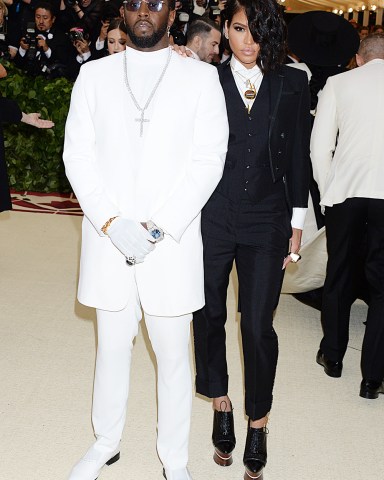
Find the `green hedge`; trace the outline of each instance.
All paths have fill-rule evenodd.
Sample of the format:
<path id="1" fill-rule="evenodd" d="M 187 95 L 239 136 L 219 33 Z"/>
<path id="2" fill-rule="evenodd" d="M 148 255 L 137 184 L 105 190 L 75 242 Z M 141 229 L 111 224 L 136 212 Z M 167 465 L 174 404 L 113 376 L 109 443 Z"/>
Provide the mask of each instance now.
<path id="1" fill-rule="evenodd" d="M 9 75 L 0 81 L 1 94 L 6 97 L 15 100 L 25 113 L 40 112 L 43 119 L 51 119 L 56 125 L 51 129 L 39 129 L 22 123 L 17 125 L 6 125 L 4 129 L 5 145 L 5 157 L 7 162 L 10 187 L 16 190 L 25 190 L 41 192 L 70 192 L 71 188 L 65 175 L 62 155 L 65 123 L 68 111 L 73 83 L 64 78 L 49 80 L 43 77 L 30 77 L 25 75 L 13 65 L 9 63 L 5 65 Z"/>

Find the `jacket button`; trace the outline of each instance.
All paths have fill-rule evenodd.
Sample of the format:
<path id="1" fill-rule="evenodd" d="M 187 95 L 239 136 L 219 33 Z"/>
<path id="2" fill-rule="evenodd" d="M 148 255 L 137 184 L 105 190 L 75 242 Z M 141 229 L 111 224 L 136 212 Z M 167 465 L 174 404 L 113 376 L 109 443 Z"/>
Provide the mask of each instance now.
<path id="1" fill-rule="evenodd" d="M 278 152 L 278 154 L 279 156 L 282 152 L 280 149 Z"/>
<path id="2" fill-rule="evenodd" d="M 252 117 L 250 115 L 249 118 L 250 122 L 252 119 Z"/>
<path id="3" fill-rule="evenodd" d="M 249 169 L 250 167 L 250 165 L 248 165 L 247 164 L 246 169 Z"/>
<path id="4" fill-rule="evenodd" d="M 283 132 L 280 134 L 281 138 L 285 138 L 285 133 Z"/>
<path id="5" fill-rule="evenodd" d="M 248 153 L 251 153 L 251 148 L 248 148 Z"/>

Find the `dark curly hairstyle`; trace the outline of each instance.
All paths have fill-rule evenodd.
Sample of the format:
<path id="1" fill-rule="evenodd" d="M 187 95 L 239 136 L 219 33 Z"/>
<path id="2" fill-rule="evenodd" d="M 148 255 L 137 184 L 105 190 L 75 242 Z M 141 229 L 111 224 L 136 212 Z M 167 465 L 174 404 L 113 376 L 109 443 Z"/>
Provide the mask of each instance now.
<path id="1" fill-rule="evenodd" d="M 286 55 L 286 40 L 287 34 L 285 21 L 283 20 L 281 6 L 274 0 L 228 0 L 225 9 L 225 18 L 230 26 L 234 16 L 237 12 L 243 9 L 247 18 L 250 31 L 254 40 L 260 47 L 260 52 L 257 59 L 257 64 L 264 74 L 265 73 L 274 70 L 283 63 Z"/>

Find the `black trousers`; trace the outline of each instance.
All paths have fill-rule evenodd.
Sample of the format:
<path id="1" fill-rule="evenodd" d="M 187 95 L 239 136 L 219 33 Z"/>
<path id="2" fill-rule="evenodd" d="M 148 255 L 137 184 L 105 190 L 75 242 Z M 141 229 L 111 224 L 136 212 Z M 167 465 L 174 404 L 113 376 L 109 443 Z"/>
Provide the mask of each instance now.
<path id="1" fill-rule="evenodd" d="M 244 361 L 245 403 L 246 414 L 253 420 L 264 417 L 271 410 L 272 394 L 278 355 L 278 340 L 273 325 L 273 314 L 278 302 L 283 277 L 282 264 L 287 251 L 291 228 L 282 185 L 278 185 L 272 194 L 255 204 L 246 199 L 235 203 L 216 192 L 203 210 L 202 219 L 202 230 L 204 250 L 205 290 L 205 307 L 194 314 L 193 320 L 196 362 L 196 389 L 199 394 L 212 398 L 228 394 L 228 377 L 226 357 L 226 343 L 225 325 L 227 317 L 226 300 L 230 273 L 235 260 L 237 270 L 241 303 L 241 330 Z"/>
<path id="2" fill-rule="evenodd" d="M 384 378 L 384 199 L 352 198 L 342 203 L 326 208 L 325 212 L 328 258 L 326 278 L 324 287 L 322 311 L 322 323 L 324 334 L 320 347 L 326 356 L 333 361 L 341 361 L 346 351 L 349 338 L 349 322 L 351 305 L 356 297 L 356 289 L 359 285 L 355 280 L 363 237 L 366 233 L 366 247 L 364 268 L 369 291 L 369 304 L 366 328 L 363 342 L 361 360 L 361 367 L 363 378 L 380 381 Z"/>

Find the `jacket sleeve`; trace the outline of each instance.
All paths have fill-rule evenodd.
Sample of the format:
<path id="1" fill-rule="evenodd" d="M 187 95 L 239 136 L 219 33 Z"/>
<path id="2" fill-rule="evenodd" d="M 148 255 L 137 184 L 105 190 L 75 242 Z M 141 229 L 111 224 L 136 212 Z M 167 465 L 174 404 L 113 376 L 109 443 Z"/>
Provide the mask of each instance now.
<path id="1" fill-rule="evenodd" d="M 100 236 L 104 236 L 101 228 L 110 217 L 121 215 L 119 208 L 111 201 L 106 190 L 102 175 L 96 161 L 96 134 L 86 92 L 87 83 L 85 69 L 81 69 L 72 91 L 71 101 L 65 129 L 64 151 L 63 156 L 67 176 L 78 199 L 84 213 L 93 225 Z"/>
<path id="2" fill-rule="evenodd" d="M 310 149 L 309 151 L 311 129 L 310 106 L 310 94 L 307 79 L 302 74 L 302 84 L 294 134 L 293 154 L 292 155 L 293 160 L 291 173 L 292 181 L 291 202 L 293 208 L 306 208 L 308 203 L 310 176 Z"/>
<path id="3" fill-rule="evenodd" d="M 12 100 L 2 97 L 0 97 L 0 123 L 20 123 L 22 116 L 22 112 L 16 102 Z"/>
<path id="4" fill-rule="evenodd" d="M 338 129 L 337 121 L 336 100 L 335 93 L 332 84 L 332 78 L 329 78 L 323 90 L 319 96 L 318 104 L 311 139 L 311 158 L 314 178 L 318 185 L 320 193 L 320 198 L 323 198 L 326 186 L 326 181 L 328 173 L 330 169 L 334 151 L 336 147 L 336 141 Z"/>

